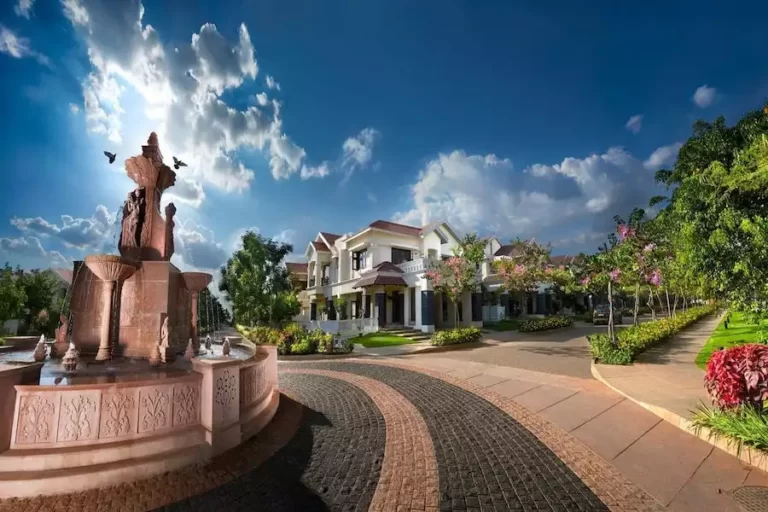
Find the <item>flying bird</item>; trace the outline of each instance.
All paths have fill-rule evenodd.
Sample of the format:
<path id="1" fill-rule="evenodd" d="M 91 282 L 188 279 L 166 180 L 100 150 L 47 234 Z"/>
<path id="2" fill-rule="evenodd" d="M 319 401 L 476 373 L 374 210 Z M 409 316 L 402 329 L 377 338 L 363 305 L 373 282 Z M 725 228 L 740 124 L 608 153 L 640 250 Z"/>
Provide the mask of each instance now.
<path id="1" fill-rule="evenodd" d="M 175 157 L 173 157 L 174 164 L 174 168 L 177 170 L 181 167 L 185 167 L 188 165 Z"/>
<path id="2" fill-rule="evenodd" d="M 104 155 L 108 158 L 109 162 L 109 164 L 111 164 L 115 161 L 116 155 L 115 153 L 111 153 L 107 151 L 104 151 Z"/>

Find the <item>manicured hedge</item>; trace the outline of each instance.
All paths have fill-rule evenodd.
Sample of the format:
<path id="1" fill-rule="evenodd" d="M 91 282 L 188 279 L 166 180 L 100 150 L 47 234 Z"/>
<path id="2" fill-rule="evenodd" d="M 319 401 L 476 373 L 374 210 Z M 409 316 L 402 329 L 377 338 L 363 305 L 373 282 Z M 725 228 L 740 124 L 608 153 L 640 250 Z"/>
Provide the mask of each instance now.
<path id="1" fill-rule="evenodd" d="M 293 322 L 282 329 L 260 326 L 249 328 L 242 326 L 238 326 L 238 330 L 247 338 L 255 344 L 268 344 L 277 345 L 278 353 L 282 355 L 305 355 L 318 353 L 323 354 L 343 354 L 352 352 L 354 345 L 350 340 L 341 341 L 333 335 L 318 329 L 310 331 Z"/>
<path id="2" fill-rule="evenodd" d="M 479 342 L 482 338 L 482 333 L 479 329 L 472 327 L 460 328 L 439 331 L 435 333 L 431 340 L 431 344 L 434 346 L 440 346 L 466 343 Z"/>
<path id="3" fill-rule="evenodd" d="M 717 304 L 713 304 L 691 308 L 684 312 L 679 312 L 674 316 L 617 330 L 617 346 L 612 343 L 607 334 L 595 334 L 587 336 L 593 357 L 601 363 L 610 364 L 630 364 L 636 356 L 657 343 L 668 338 L 703 317 L 717 311 Z"/>
<path id="4" fill-rule="evenodd" d="M 547 330 L 571 326 L 573 323 L 573 318 L 569 316 L 559 315 L 552 315 L 542 318 L 537 318 L 522 320 L 519 325 L 518 330 L 521 332 L 534 332 Z"/>

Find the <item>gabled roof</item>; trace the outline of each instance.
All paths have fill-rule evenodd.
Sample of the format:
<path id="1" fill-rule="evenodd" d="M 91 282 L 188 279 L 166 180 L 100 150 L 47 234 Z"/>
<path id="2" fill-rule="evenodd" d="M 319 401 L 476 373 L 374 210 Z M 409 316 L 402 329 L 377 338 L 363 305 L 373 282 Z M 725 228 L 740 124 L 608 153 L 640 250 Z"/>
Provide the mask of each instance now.
<path id="1" fill-rule="evenodd" d="M 60 268 L 54 268 L 53 273 L 65 284 L 71 284 L 73 279 L 73 270 Z"/>
<path id="2" fill-rule="evenodd" d="M 370 228 L 378 229 L 406 235 L 415 236 L 420 235 L 422 231 L 420 227 L 415 227 L 382 220 L 376 220 L 369 225 Z"/>
<path id="3" fill-rule="evenodd" d="M 335 243 L 335 241 L 339 239 L 343 235 L 331 234 L 333 233 L 320 232 L 321 237 L 325 240 L 325 242 L 331 246 Z"/>
<path id="4" fill-rule="evenodd" d="M 575 255 L 559 255 L 555 256 L 550 256 L 550 263 L 554 265 L 562 265 L 567 266 L 579 261 L 579 257 Z"/>
<path id="5" fill-rule="evenodd" d="M 394 264 L 388 261 L 386 261 L 377 265 L 373 268 L 372 272 L 388 272 L 403 273 L 403 270 Z"/>
<path id="6" fill-rule="evenodd" d="M 494 256 L 500 256 L 513 257 L 516 253 L 515 249 L 513 245 L 501 245 L 501 246 L 494 254 Z"/>
<path id="7" fill-rule="evenodd" d="M 330 250 L 323 242 L 319 241 L 311 241 L 310 243 L 314 248 L 316 251 L 321 252 L 330 252 Z"/>

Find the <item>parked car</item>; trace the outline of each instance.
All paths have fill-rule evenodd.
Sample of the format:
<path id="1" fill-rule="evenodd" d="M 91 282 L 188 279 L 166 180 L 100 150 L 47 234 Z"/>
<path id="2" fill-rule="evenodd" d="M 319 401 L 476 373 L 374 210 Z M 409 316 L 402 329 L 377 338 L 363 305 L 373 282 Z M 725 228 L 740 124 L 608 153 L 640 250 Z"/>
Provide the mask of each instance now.
<path id="1" fill-rule="evenodd" d="M 602 324 L 608 324 L 609 316 L 609 306 L 606 304 L 596 306 L 593 312 L 593 324 L 597 325 Z M 622 324 L 623 320 L 621 312 L 619 308 L 614 308 L 613 313 L 614 324 Z"/>

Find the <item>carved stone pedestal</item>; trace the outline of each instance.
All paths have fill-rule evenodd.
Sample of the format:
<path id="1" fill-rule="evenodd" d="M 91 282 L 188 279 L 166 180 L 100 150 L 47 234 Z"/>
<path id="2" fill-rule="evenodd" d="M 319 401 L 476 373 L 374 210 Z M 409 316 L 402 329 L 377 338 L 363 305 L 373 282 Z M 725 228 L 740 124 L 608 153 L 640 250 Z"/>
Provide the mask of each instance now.
<path id="1" fill-rule="evenodd" d="M 201 391 L 201 412 L 200 423 L 206 430 L 206 439 L 212 448 L 212 455 L 216 455 L 234 447 L 241 443 L 240 408 L 240 366 L 243 361 L 235 360 L 212 360 L 194 358 L 193 363 L 194 370 L 203 376 Z"/>

